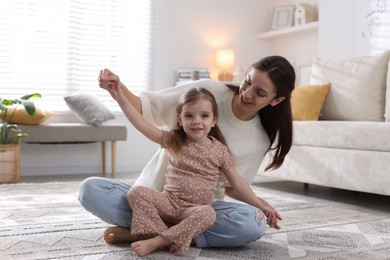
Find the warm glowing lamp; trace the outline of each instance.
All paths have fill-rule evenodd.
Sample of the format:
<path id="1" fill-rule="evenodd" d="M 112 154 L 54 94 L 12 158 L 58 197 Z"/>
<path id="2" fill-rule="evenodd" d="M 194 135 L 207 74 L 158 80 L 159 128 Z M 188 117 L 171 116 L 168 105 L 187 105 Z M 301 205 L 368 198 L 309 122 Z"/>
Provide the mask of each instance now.
<path id="1" fill-rule="evenodd" d="M 232 81 L 233 79 L 233 74 L 230 70 L 230 67 L 234 66 L 235 58 L 234 50 L 230 49 L 219 49 L 221 50 L 217 50 L 216 61 L 218 66 L 222 68 L 222 69 L 218 75 L 218 79 L 221 81 Z"/>

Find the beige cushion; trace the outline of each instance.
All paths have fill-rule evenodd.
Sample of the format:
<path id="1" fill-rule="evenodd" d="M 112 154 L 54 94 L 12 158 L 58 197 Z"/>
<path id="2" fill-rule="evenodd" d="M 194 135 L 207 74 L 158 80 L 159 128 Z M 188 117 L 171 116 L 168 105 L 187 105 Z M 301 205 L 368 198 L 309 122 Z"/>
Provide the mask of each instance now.
<path id="1" fill-rule="evenodd" d="M 29 115 L 24 108 L 25 107 L 18 105 L 20 106 L 12 106 L 8 108 L 7 116 L 6 120 L 11 123 L 17 124 L 36 125 L 42 123 L 48 119 L 53 114 L 50 110 L 37 107 L 33 116 Z M 12 114 L 12 119 L 11 117 Z"/>
<path id="2" fill-rule="evenodd" d="M 330 61 L 315 57 L 313 63 L 310 84 L 317 84 L 329 82 L 332 87 L 329 92 L 321 113 L 321 119 L 334 120 L 382 121 L 384 121 L 385 103 L 385 95 L 387 67 L 390 51 L 387 51 L 379 55 L 370 57 L 364 57 L 341 61 Z"/>
<path id="3" fill-rule="evenodd" d="M 340 121 L 321 120 L 317 121 L 294 121 L 294 145 L 299 146 L 307 146 L 319 148 L 322 147 L 326 147 L 336 149 L 363 150 L 389 152 L 390 150 L 390 123 L 385 122 L 363 121 Z"/>
<path id="4" fill-rule="evenodd" d="M 327 95 L 329 91 L 330 85 L 328 82 L 328 84 L 316 85 L 312 85 L 300 86 L 296 87 L 292 94 L 291 103 L 292 108 L 293 120 L 318 120 L 319 116 Z"/>

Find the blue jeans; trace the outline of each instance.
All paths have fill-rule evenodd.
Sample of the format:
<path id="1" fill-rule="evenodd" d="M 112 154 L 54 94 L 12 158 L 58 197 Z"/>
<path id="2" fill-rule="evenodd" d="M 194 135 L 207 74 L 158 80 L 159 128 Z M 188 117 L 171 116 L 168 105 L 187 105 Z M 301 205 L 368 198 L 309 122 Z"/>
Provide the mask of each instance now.
<path id="1" fill-rule="evenodd" d="M 217 218 L 214 224 L 194 239 L 198 248 L 213 247 L 234 247 L 256 241 L 265 233 L 267 225 L 267 219 L 261 211 L 254 207 L 246 204 L 223 201 L 213 201 L 212 206 L 216 212 Z M 132 211 L 127 200 L 127 193 L 130 188 L 130 186 L 120 181 L 112 179 L 99 177 L 91 177 L 86 179 L 80 184 L 79 195 L 79 200 L 85 209 L 107 223 L 124 227 L 131 228 Z M 263 216 L 262 222 L 258 220 L 258 214 Z"/>

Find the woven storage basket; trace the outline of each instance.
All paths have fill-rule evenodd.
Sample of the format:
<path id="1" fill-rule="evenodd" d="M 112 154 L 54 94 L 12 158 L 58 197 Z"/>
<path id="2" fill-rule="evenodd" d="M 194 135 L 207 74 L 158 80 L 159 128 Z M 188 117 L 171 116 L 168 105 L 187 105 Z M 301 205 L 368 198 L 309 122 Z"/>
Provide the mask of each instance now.
<path id="1" fill-rule="evenodd" d="M 20 145 L 14 144 L 8 144 L 6 145 L 0 145 L 0 184 L 7 183 L 16 183 L 19 181 L 20 175 Z"/>

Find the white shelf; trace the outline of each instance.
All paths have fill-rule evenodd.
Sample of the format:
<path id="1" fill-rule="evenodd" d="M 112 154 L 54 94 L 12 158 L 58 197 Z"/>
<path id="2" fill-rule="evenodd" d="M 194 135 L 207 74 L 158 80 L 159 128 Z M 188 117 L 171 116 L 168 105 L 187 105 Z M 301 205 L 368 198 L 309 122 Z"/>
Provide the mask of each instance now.
<path id="1" fill-rule="evenodd" d="M 318 21 L 314 22 L 313 22 L 298 26 L 294 26 L 265 32 L 257 35 L 256 39 L 270 40 L 283 37 L 290 35 L 296 35 L 302 33 L 314 32 L 318 31 L 319 23 Z"/>

